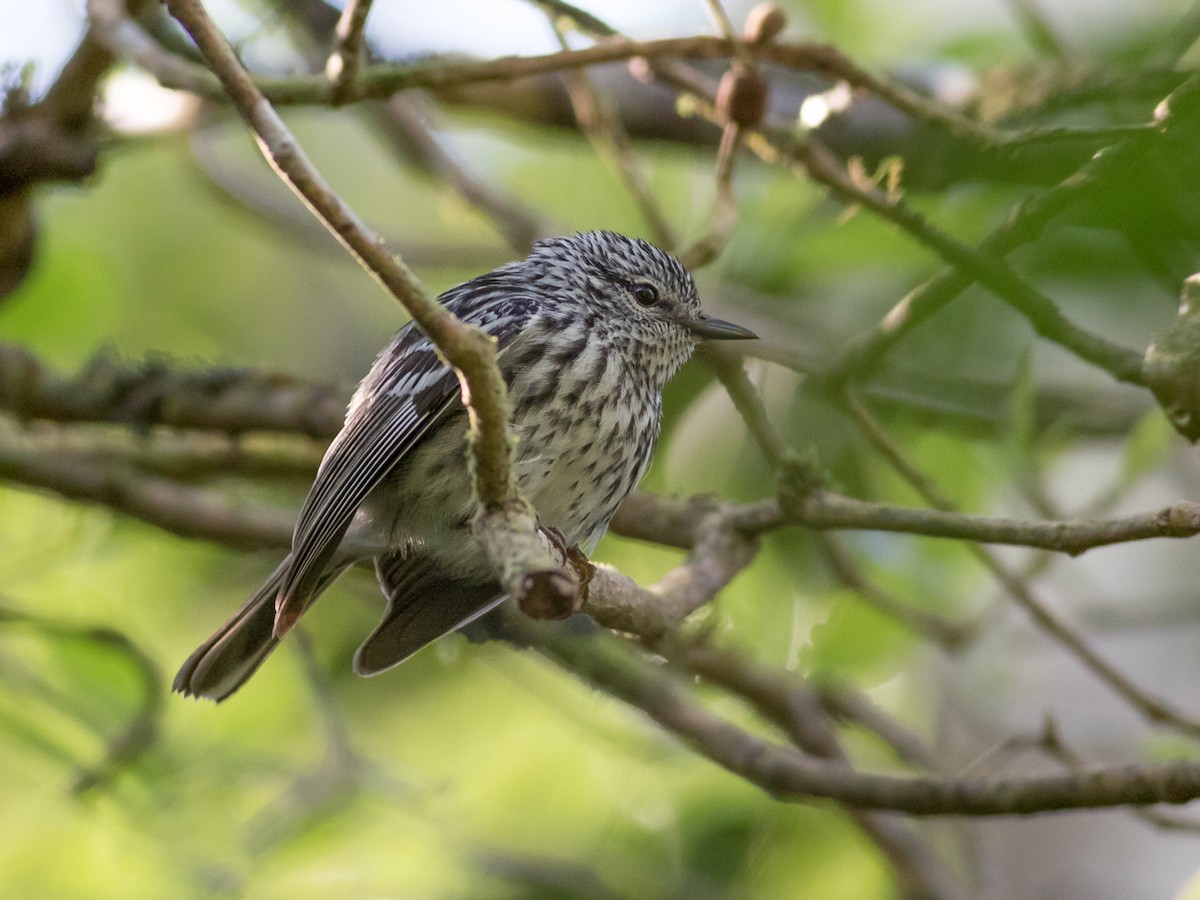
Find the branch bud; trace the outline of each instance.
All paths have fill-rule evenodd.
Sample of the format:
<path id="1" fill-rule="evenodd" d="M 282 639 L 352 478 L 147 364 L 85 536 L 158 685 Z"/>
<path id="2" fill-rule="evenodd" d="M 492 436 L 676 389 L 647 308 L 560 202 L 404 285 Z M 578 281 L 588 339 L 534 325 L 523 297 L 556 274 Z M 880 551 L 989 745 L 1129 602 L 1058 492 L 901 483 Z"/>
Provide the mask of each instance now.
<path id="1" fill-rule="evenodd" d="M 762 46 L 769 42 L 779 35 L 787 25 L 786 15 L 780 7 L 771 2 L 764 2 L 755 6 L 748 15 L 745 21 L 743 32 L 745 40 L 753 46 Z"/>
<path id="2" fill-rule="evenodd" d="M 1185 281 L 1177 319 L 1168 329 L 1158 336 L 1145 352 L 1142 369 L 1145 380 L 1176 430 L 1193 443 L 1200 439 L 1200 274 L 1194 274 Z"/>
<path id="3" fill-rule="evenodd" d="M 766 110 L 767 100 L 767 83 L 760 76 L 756 70 L 736 61 L 732 68 L 725 73 L 719 84 L 716 99 L 716 107 L 719 115 L 723 121 L 745 127 L 754 127 L 761 121 Z"/>

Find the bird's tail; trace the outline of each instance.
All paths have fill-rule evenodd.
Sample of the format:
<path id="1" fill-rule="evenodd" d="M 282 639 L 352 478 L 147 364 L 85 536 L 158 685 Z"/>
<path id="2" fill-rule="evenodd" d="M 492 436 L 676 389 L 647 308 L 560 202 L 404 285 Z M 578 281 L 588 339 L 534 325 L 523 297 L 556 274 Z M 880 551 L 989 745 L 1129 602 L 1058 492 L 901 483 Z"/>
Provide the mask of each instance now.
<path id="1" fill-rule="evenodd" d="M 259 667 L 279 643 L 274 634 L 277 597 L 286 572 L 292 562 L 290 553 L 241 608 L 206 641 L 189 656 L 176 675 L 172 690 L 186 695 L 211 699 L 220 702 L 237 690 Z M 326 570 L 304 606 L 310 605 L 345 569 L 352 560 L 346 560 Z"/>
<path id="2" fill-rule="evenodd" d="M 504 595 L 500 584 L 490 577 L 476 578 L 455 577 L 445 571 L 445 567 L 429 557 L 407 551 L 398 551 L 375 557 L 376 576 L 388 602 L 382 621 L 354 655 L 354 670 L 362 676 L 373 676 L 398 664 L 434 640 L 479 618 L 503 601 Z"/>

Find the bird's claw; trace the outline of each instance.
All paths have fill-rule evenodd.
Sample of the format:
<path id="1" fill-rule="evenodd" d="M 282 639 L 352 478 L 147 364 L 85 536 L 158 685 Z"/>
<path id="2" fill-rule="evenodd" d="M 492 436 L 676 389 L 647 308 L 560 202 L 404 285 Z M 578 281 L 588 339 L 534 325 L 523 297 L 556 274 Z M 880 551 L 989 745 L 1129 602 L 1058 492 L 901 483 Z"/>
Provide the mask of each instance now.
<path id="1" fill-rule="evenodd" d="M 568 545 L 565 537 L 559 529 L 554 527 L 543 527 L 545 532 L 561 555 L 574 571 L 580 585 L 579 596 L 579 603 L 586 597 L 588 587 L 595 573 L 595 567 L 577 544 Z"/>

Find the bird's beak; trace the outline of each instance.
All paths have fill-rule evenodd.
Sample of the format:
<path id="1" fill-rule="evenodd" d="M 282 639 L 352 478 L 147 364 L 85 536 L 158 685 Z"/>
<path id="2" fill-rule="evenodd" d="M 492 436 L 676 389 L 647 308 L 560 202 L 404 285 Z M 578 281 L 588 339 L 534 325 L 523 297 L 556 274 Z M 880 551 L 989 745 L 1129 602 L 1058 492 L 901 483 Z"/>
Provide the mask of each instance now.
<path id="1" fill-rule="evenodd" d="M 752 331 L 736 324 L 702 314 L 695 318 L 684 320 L 681 324 L 698 339 L 717 340 L 728 340 L 757 339 L 758 335 Z"/>

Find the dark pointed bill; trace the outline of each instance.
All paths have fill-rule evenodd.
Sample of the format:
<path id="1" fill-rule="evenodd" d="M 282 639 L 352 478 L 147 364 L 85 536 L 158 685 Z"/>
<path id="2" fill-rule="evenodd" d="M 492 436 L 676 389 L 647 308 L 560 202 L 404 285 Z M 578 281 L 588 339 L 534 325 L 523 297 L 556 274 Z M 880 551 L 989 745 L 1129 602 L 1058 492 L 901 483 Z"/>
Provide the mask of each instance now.
<path id="1" fill-rule="evenodd" d="M 693 335 L 703 339 L 716 340 L 758 339 L 758 335 L 751 330 L 727 321 L 705 315 L 701 315 L 695 318 L 686 320 L 682 323 Z"/>

